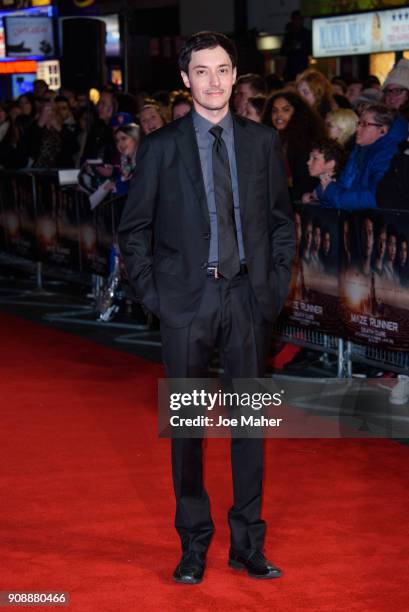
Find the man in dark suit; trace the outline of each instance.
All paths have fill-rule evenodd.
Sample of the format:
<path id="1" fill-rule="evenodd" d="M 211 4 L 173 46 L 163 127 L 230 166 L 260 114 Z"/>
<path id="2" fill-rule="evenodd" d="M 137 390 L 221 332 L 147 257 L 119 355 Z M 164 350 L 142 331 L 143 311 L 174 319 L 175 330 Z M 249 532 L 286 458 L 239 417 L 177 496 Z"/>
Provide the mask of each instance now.
<path id="1" fill-rule="evenodd" d="M 136 172 L 119 229 L 119 243 L 133 287 L 145 306 L 160 318 L 164 362 L 169 378 L 203 377 L 215 347 L 219 347 L 223 367 L 230 377 L 260 377 L 264 375 L 272 322 L 279 312 L 287 295 L 295 242 L 286 180 L 279 140 L 274 130 L 230 114 L 229 101 L 236 76 L 236 51 L 232 42 L 221 33 L 204 32 L 191 36 L 180 53 L 179 65 L 184 83 L 191 91 L 194 107 L 193 112 L 147 137 L 139 150 Z M 231 533 L 229 564 L 232 568 L 246 570 L 251 577 L 272 578 L 280 576 L 281 571 L 269 563 L 262 552 L 266 523 L 260 518 L 263 462 L 262 439 L 232 439 L 231 457 L 233 477 L 234 502 L 228 516 Z M 172 463 L 176 505 L 175 525 L 182 542 L 182 557 L 173 576 L 178 583 L 195 584 L 203 579 L 206 554 L 214 528 L 210 513 L 209 501 L 202 479 L 202 439 L 172 439 Z"/>

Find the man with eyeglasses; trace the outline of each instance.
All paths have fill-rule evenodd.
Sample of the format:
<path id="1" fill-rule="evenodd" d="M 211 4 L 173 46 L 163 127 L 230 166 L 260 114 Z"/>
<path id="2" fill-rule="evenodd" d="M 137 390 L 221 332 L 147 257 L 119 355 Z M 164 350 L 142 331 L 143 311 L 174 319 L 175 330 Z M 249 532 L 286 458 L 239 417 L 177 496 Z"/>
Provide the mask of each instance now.
<path id="1" fill-rule="evenodd" d="M 401 59 L 398 63 L 391 71 L 388 75 L 384 83 L 383 90 L 383 101 L 387 107 L 397 111 L 408 119 L 409 119 L 409 60 L 405 59 Z"/>
<path id="2" fill-rule="evenodd" d="M 373 208 L 377 207 L 376 196 L 376 189 L 379 182 L 389 167 L 391 161 L 398 149 L 399 143 L 408 137 L 408 122 L 401 117 L 396 116 L 394 111 L 381 104 L 376 104 L 368 107 L 362 114 L 358 123 L 356 137 L 356 145 L 350 155 L 344 169 L 337 180 L 322 178 L 320 184 L 316 189 L 316 194 L 321 204 L 328 207 L 347 210 L 353 210 Z"/>

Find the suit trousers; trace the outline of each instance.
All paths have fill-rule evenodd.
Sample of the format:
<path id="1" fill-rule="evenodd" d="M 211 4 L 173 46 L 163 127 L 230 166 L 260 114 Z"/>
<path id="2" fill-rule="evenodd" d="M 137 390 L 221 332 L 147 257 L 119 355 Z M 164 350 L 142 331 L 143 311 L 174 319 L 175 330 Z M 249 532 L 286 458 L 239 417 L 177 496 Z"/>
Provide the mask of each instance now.
<path id="1" fill-rule="evenodd" d="M 164 363 L 168 378 L 192 378 L 209 377 L 207 369 L 217 346 L 226 376 L 231 378 L 264 377 L 266 360 L 271 337 L 271 323 L 264 319 L 259 309 L 246 273 L 230 279 L 207 277 L 199 308 L 189 326 L 181 328 L 171 328 L 161 324 Z M 193 551 L 205 554 L 215 528 L 211 516 L 209 499 L 203 483 L 203 440 L 199 438 L 172 439 L 172 465 L 176 507 L 175 526 L 180 537 L 183 551 Z M 263 439 L 231 438 L 231 463 L 233 482 L 233 504 L 228 514 L 231 537 L 231 547 L 239 552 L 262 548 L 265 532 L 265 522 L 260 518 L 261 508 L 263 465 Z"/>

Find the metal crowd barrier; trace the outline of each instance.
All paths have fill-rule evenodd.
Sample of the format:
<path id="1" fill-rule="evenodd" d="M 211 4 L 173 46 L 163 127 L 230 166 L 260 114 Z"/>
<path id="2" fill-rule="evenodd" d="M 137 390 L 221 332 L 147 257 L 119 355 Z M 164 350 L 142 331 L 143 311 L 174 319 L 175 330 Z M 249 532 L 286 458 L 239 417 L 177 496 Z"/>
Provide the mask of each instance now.
<path id="1" fill-rule="evenodd" d="M 399 250 L 401 242 L 409 239 L 409 214 L 393 211 L 379 211 L 345 214 L 311 205 L 295 204 L 297 255 L 294 265 L 290 293 L 283 312 L 273 329 L 275 337 L 336 357 L 338 377 L 351 377 L 353 363 L 362 363 L 405 373 L 409 368 L 409 262 L 405 264 L 406 284 L 405 275 L 399 276 L 395 262 L 389 272 L 391 278 L 396 274 L 396 286 L 388 285 L 383 275 L 375 270 L 379 258 L 386 271 L 388 242 L 395 240 L 395 251 Z M 60 187 L 56 171 L 0 172 L 0 252 L 36 263 L 37 291 L 44 291 L 43 268 L 47 265 L 55 266 L 67 273 L 78 272 L 104 278 L 108 276 L 111 248 L 118 225 L 124 198 L 108 198 L 91 211 L 87 194 L 70 187 Z M 75 322 L 90 325 L 107 325 L 92 320 L 92 307 L 80 307 L 69 311 L 48 313 L 47 320 Z M 113 326 L 124 327 L 135 332 L 121 336 L 117 341 L 136 343 L 153 342 L 146 337 L 146 327 L 112 322 Z"/>

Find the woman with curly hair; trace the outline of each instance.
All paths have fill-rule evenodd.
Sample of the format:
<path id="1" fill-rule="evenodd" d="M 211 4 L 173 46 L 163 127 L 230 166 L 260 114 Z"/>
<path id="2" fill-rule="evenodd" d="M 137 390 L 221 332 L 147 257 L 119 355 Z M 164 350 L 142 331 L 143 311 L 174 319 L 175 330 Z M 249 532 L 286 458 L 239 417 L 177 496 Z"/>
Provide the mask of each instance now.
<path id="1" fill-rule="evenodd" d="M 328 79 L 319 71 L 311 69 L 308 69 L 297 76 L 296 83 L 295 83 L 297 91 L 310 107 L 316 110 L 324 119 L 329 111 L 334 110 L 337 106 L 333 98 L 333 91 L 332 86 Z"/>
<path id="2" fill-rule="evenodd" d="M 313 190 L 317 184 L 317 180 L 309 175 L 307 163 L 312 143 L 321 140 L 325 135 L 325 128 L 324 123 L 320 116 L 310 108 L 308 104 L 295 92 L 288 90 L 281 90 L 271 95 L 267 100 L 263 117 L 263 124 L 276 128 L 279 133 L 285 159 L 288 181 L 293 199 L 300 199 L 303 193 Z"/>

